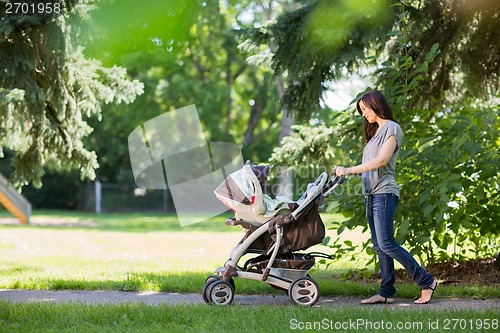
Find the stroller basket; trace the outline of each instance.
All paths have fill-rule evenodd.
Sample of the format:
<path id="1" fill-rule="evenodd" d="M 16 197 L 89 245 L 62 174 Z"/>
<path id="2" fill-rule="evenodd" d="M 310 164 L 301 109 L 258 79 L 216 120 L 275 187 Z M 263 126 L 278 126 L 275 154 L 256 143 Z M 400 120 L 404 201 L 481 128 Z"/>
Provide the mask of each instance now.
<path id="1" fill-rule="evenodd" d="M 272 267 L 275 268 L 294 269 L 305 270 L 309 270 L 315 263 L 315 257 L 309 254 L 289 253 L 285 255 L 279 255 L 274 261 Z M 253 269 L 264 269 L 268 266 L 269 260 L 269 256 L 265 255 L 262 255 L 255 258 L 249 259 L 245 265 L 245 270 L 249 271 Z"/>
<path id="2" fill-rule="evenodd" d="M 289 280 L 294 280 L 307 275 L 308 271 L 308 270 L 289 269 L 281 268 L 271 268 L 270 271 L 270 275 L 276 276 L 282 278 Z"/>
<path id="3" fill-rule="evenodd" d="M 279 277 L 291 280 L 301 277 L 306 276 L 309 269 L 312 268 L 315 263 L 315 257 L 309 254 L 289 253 L 285 255 L 281 255 L 275 259 L 271 268 L 270 274 Z M 269 256 L 263 255 L 250 259 L 245 265 L 245 270 L 248 271 L 261 272 L 266 269 L 269 263 Z"/>

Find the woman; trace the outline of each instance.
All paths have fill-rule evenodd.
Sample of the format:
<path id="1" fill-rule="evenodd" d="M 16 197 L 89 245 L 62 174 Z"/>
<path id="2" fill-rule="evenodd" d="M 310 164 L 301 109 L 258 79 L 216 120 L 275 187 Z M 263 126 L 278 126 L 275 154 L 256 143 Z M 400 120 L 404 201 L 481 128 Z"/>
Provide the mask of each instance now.
<path id="1" fill-rule="evenodd" d="M 362 174 L 362 180 L 363 192 L 366 198 L 366 215 L 371 233 L 371 238 L 379 259 L 381 272 L 381 282 L 379 292 L 370 298 L 362 300 L 361 304 L 393 303 L 396 290 L 394 286 L 395 280 L 394 259 L 401 263 L 421 289 L 421 295 L 414 303 L 419 304 L 425 304 L 430 302 L 438 282 L 418 264 L 413 257 L 394 240 L 394 220 L 396 209 L 399 199 L 399 190 L 395 178 L 395 165 L 402 142 L 402 131 L 399 125 L 394 121 L 391 109 L 382 93 L 376 90 L 372 90 L 365 93 L 357 102 L 356 106 L 358 111 L 364 118 L 365 145 L 363 153 L 362 164 L 347 168 L 339 166 L 334 167 L 334 171 L 338 176 L 354 174 Z"/>

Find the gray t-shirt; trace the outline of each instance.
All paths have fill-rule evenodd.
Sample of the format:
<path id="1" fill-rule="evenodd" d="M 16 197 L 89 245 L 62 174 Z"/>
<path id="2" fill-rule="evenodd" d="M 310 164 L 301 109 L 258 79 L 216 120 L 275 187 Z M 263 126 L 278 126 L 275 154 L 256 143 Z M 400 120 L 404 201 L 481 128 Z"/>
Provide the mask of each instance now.
<path id="1" fill-rule="evenodd" d="M 399 189 L 396 182 L 395 175 L 395 166 L 399 151 L 402 144 L 402 131 L 399 125 L 393 121 L 389 121 L 384 124 L 365 146 L 364 149 L 362 163 L 367 162 L 379 156 L 382 145 L 386 142 L 389 137 L 394 136 L 397 142 L 397 146 L 387 165 L 378 169 L 362 173 L 362 178 L 363 194 L 366 196 L 372 194 L 382 194 L 391 193 L 397 195 L 399 198 Z"/>

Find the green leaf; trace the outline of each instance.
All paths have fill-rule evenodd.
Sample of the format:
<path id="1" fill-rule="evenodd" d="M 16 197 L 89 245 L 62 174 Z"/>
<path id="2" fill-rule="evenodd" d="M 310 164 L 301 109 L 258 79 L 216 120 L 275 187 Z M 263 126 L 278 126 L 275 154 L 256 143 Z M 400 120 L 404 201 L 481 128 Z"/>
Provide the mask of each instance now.
<path id="1" fill-rule="evenodd" d="M 345 229 L 345 226 L 340 227 L 337 231 L 337 235 L 338 235 L 342 234 Z"/>
<path id="2" fill-rule="evenodd" d="M 439 226 L 441 222 L 446 211 L 447 210 L 442 210 L 438 212 L 436 216 L 436 222 Z"/>
<path id="3" fill-rule="evenodd" d="M 326 211 L 326 212 L 331 213 L 335 213 L 339 211 L 339 209 L 340 203 L 338 201 L 334 200 L 327 206 Z"/>
<path id="4" fill-rule="evenodd" d="M 404 238 L 409 234 L 409 230 L 410 224 L 409 220 L 406 219 L 401 222 L 401 223 L 398 230 L 398 236 L 402 238 Z"/>
<path id="5" fill-rule="evenodd" d="M 431 195 L 431 190 L 429 189 L 427 189 L 419 195 L 419 203 L 420 205 L 428 200 Z"/>
<path id="6" fill-rule="evenodd" d="M 429 217 L 432 212 L 433 212 L 436 207 L 436 205 L 427 205 L 424 209 L 424 215 L 425 217 Z"/>
<path id="7" fill-rule="evenodd" d="M 440 53 L 439 47 L 440 47 L 438 43 L 435 43 L 431 48 L 431 50 L 426 54 L 425 59 L 427 62 L 431 62 L 435 57 L 436 55 Z"/>

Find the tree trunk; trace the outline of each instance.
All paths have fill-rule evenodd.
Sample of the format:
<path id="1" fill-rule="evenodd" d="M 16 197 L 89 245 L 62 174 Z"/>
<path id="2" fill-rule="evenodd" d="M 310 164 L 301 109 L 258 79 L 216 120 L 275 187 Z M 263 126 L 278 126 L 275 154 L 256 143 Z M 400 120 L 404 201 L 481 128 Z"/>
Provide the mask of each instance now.
<path id="1" fill-rule="evenodd" d="M 277 173 L 278 177 L 278 184 L 276 192 L 274 195 L 278 195 L 285 196 L 293 200 L 293 172 L 291 169 L 287 169 L 283 167 L 280 167 Z M 284 137 L 289 136 L 293 134 L 292 126 L 294 123 L 294 119 L 291 113 L 286 109 L 284 109 L 282 115 L 281 126 L 281 130 L 279 138 L 279 144 L 280 146 Z M 281 99 L 284 93 L 284 84 L 282 79 L 278 77 L 276 80 L 278 94 Z"/>
<path id="2" fill-rule="evenodd" d="M 282 167 L 280 167 L 276 173 L 278 181 L 278 185 L 274 194 L 272 195 L 281 195 L 293 199 L 293 172 Z M 281 130 L 278 145 L 281 145 L 282 139 L 285 137 L 293 134 L 292 127 L 294 120 L 292 114 L 288 109 L 284 108 L 282 111 Z M 273 18 L 273 10 L 274 2 L 270 0 L 266 5 L 263 0 L 260 4 L 268 21 Z M 284 83 L 282 77 L 276 77 L 276 84 L 279 98 L 281 99 L 284 94 Z M 277 47 L 273 44 L 270 45 L 271 52 L 275 52 Z M 293 6 L 293 4 L 287 3 L 280 5 L 284 6 Z"/>

